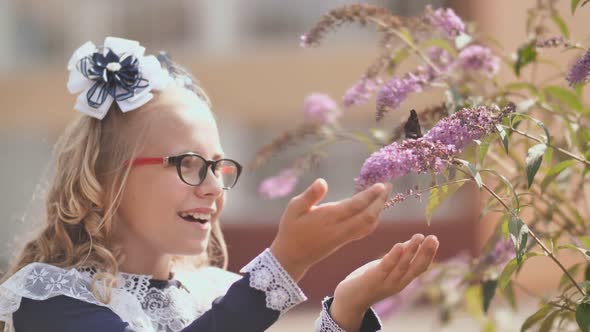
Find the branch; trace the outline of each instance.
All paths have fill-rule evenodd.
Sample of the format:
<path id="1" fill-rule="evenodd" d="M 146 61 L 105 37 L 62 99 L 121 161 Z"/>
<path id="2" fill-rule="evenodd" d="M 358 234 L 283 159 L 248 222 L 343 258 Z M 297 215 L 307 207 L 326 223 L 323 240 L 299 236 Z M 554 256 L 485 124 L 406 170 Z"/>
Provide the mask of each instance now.
<path id="1" fill-rule="evenodd" d="M 567 276 L 570 280 L 575 286 L 582 295 L 585 296 L 585 293 L 567 270 L 561 263 L 553 254 L 544 244 L 529 228 L 528 233 L 543 250 L 560 268 Z M 484 183 L 482 183 L 482 187 L 487 191 L 497 200 L 503 205 L 506 210 L 514 216 L 518 218 L 518 215 L 492 190 Z M 471 174 L 465 171 L 460 168 L 455 168 L 471 178 L 474 178 Z"/>

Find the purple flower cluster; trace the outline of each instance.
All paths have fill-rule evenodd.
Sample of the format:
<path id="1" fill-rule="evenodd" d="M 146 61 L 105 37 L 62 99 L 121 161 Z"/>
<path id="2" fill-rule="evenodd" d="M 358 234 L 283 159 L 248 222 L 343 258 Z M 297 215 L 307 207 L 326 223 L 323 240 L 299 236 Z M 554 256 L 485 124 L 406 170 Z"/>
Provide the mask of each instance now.
<path id="1" fill-rule="evenodd" d="M 513 242 L 511 238 L 506 240 L 502 236 L 495 244 L 491 251 L 483 257 L 482 262 L 487 265 L 498 266 L 503 266 L 515 257 L 515 253 L 514 246 Z"/>
<path id="2" fill-rule="evenodd" d="M 371 155 L 364 163 L 361 169 L 359 177 L 354 179 L 356 191 L 360 191 L 375 183 L 389 181 L 412 172 L 421 173 L 432 171 L 439 173 L 444 169 L 447 162 L 462 151 L 464 147 L 474 140 L 478 139 L 495 130 L 496 124 L 500 123 L 503 117 L 515 110 L 515 104 L 509 103 L 500 113 L 497 107 L 492 108 L 483 106 L 472 108 L 466 108 L 446 118 L 442 119 L 425 135 L 418 139 L 407 139 L 401 142 L 395 142 L 382 148 Z"/>
<path id="3" fill-rule="evenodd" d="M 299 172 L 295 169 L 285 169 L 279 173 L 279 175 L 265 179 L 260 185 L 258 189 L 258 193 L 261 197 L 270 199 L 283 197 L 287 195 L 292 192 L 296 185 L 299 179 Z"/>
<path id="4" fill-rule="evenodd" d="M 384 300 L 377 303 L 373 308 L 379 317 L 383 318 L 385 317 L 389 318 L 412 306 L 417 299 L 419 294 L 422 289 L 422 283 L 420 279 L 414 279 L 402 290 L 397 294 Z"/>
<path id="5" fill-rule="evenodd" d="M 304 101 L 304 115 L 306 120 L 312 122 L 323 124 L 331 124 L 335 122 L 337 118 L 341 116 L 341 112 L 338 107 L 337 103 L 331 98 L 325 94 L 321 94 L 315 93 L 307 96 Z"/>
<path id="6" fill-rule="evenodd" d="M 458 55 L 457 63 L 461 68 L 465 70 L 480 71 L 484 73 L 489 77 L 493 76 L 499 71 L 500 59 L 492 53 L 491 49 L 478 45 L 472 45 L 464 48 Z"/>
<path id="7" fill-rule="evenodd" d="M 451 55 L 450 55 L 448 51 L 440 47 L 432 46 L 427 49 L 427 56 L 440 70 L 445 71 L 450 68 L 453 63 L 453 59 Z"/>
<path id="8" fill-rule="evenodd" d="M 431 6 L 427 6 L 426 11 L 426 19 L 429 23 L 443 32 L 447 38 L 455 38 L 460 34 L 465 32 L 465 25 L 461 18 L 457 16 L 453 10 L 449 8 L 440 8 L 434 11 Z"/>
<path id="9" fill-rule="evenodd" d="M 583 56 L 578 59 L 570 69 L 568 73 L 566 78 L 570 85 L 574 85 L 584 83 L 590 78 L 590 48 Z"/>
<path id="10" fill-rule="evenodd" d="M 412 93 L 421 92 L 426 84 L 432 81 L 436 77 L 432 68 L 426 68 L 419 66 L 415 72 L 408 73 L 402 77 L 394 77 L 384 84 L 378 93 L 376 98 L 377 112 L 377 121 L 381 120 L 387 111 L 397 109 L 404 100 Z"/>
<path id="11" fill-rule="evenodd" d="M 454 146 L 457 150 L 461 150 L 475 139 L 479 139 L 495 129 L 496 124 L 498 124 L 507 113 L 514 111 L 514 107 L 507 107 L 501 113 L 497 107 L 480 106 L 473 108 L 465 108 L 460 111 L 440 120 L 433 128 L 424 135 L 423 139 L 433 142 Z"/>
<path id="12" fill-rule="evenodd" d="M 362 77 L 355 85 L 348 89 L 343 98 L 343 103 L 345 107 L 357 106 L 365 103 L 370 99 L 371 93 L 377 89 L 383 82 L 378 78 L 372 78 Z"/>
<path id="13" fill-rule="evenodd" d="M 407 174 L 411 172 L 423 173 L 431 170 L 438 172 L 443 170 L 447 161 L 458 151 L 451 145 L 442 144 L 422 139 L 408 139 L 400 143 L 396 142 L 382 148 L 378 151 L 372 154 L 364 163 L 361 169 L 360 176 L 354 179 L 356 191 L 361 191 L 373 184 L 379 182 L 387 182 L 393 179 Z"/>

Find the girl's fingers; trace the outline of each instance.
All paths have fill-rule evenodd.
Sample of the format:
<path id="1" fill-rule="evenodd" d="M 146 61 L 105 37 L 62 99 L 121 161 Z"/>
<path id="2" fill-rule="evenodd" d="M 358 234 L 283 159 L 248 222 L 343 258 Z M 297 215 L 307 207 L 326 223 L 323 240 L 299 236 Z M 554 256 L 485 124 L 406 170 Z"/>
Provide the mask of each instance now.
<path id="1" fill-rule="evenodd" d="M 338 220 L 344 220 L 363 212 L 375 202 L 375 201 L 383 196 L 384 192 L 391 192 L 391 184 L 377 183 L 351 197 L 335 203 L 329 203 L 324 206 L 331 218 Z"/>
<path id="2" fill-rule="evenodd" d="M 433 260 L 439 245 L 438 241 L 435 236 L 430 235 L 422 243 L 415 257 L 411 262 L 408 270 L 406 274 L 402 278 L 400 283 L 404 285 L 408 283 L 426 270 Z"/>
<path id="3" fill-rule="evenodd" d="M 381 193 L 381 195 L 375 199 L 373 201 L 366 209 L 349 218 L 344 220 L 340 223 L 339 227 L 344 233 L 357 235 L 355 238 L 359 238 L 369 234 L 369 233 L 376 228 L 378 219 L 383 210 L 384 204 L 390 195 L 391 185 L 389 184 L 386 191 Z"/>
<path id="4" fill-rule="evenodd" d="M 381 260 L 379 264 L 379 267 L 383 273 L 384 272 L 388 274 L 393 270 L 398 263 L 403 253 L 403 244 L 397 242 L 392 248 Z"/>
<path id="5" fill-rule="evenodd" d="M 393 271 L 387 279 L 393 282 L 398 282 L 407 272 L 409 268 L 411 262 L 424 238 L 423 234 L 415 234 L 410 240 L 404 243 L 403 253 L 397 265 Z"/>

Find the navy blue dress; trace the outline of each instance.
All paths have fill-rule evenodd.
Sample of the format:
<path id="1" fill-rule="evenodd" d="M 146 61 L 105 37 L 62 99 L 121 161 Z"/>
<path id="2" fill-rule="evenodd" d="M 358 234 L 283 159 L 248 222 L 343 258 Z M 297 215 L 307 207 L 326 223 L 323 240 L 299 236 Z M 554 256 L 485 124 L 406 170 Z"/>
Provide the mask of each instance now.
<path id="1" fill-rule="evenodd" d="M 126 322 L 108 308 L 61 295 L 44 300 L 37 301 L 23 297 L 20 308 L 13 314 L 13 321 L 16 332 L 106 332 L 128 332 L 133 331 Z M 263 331 L 270 327 L 279 317 L 280 312 L 272 309 L 267 308 L 265 293 L 249 286 L 249 274 L 245 273 L 244 277 L 232 284 L 226 294 L 214 300 L 210 309 L 183 329 L 182 332 L 251 331 Z M 365 316 L 361 331 L 378 331 L 381 327 L 378 319 L 370 309 Z M 152 279 L 149 286 L 161 289 L 168 287 L 176 287 L 183 288 L 179 281 L 173 280 L 156 280 Z M 329 309 L 331 299 L 324 302 L 325 309 Z M 312 331 L 311 325 L 308 329 L 301 329 Z"/>

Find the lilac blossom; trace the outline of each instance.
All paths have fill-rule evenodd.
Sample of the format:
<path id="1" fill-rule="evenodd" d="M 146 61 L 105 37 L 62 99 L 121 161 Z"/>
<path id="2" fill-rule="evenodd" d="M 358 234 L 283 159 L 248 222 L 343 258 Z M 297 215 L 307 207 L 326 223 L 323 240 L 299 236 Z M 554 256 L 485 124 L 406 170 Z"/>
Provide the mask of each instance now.
<path id="1" fill-rule="evenodd" d="M 583 56 L 578 59 L 570 69 L 568 73 L 566 78 L 571 86 L 584 83 L 589 79 L 590 75 L 590 48 Z"/>
<path id="2" fill-rule="evenodd" d="M 261 197 L 270 199 L 283 197 L 287 195 L 292 192 L 296 185 L 299 179 L 299 172 L 295 169 L 285 169 L 279 173 L 279 175 L 265 179 L 260 185 L 258 189 L 258 193 Z"/>
<path id="3" fill-rule="evenodd" d="M 505 239 L 502 236 L 494 245 L 491 251 L 482 258 L 482 262 L 487 265 L 499 266 L 503 266 L 515 257 L 515 253 L 514 246 L 513 242 L 511 238 Z"/>
<path id="4" fill-rule="evenodd" d="M 405 175 L 411 172 L 423 173 L 431 170 L 438 173 L 444 169 L 446 162 L 457 152 L 454 146 L 429 141 L 421 139 L 408 139 L 400 143 L 396 142 L 382 148 L 378 151 L 374 153 L 366 160 L 361 169 L 360 176 L 355 179 L 355 187 L 358 192 L 377 182 L 386 182 L 398 177 Z"/>
<path id="5" fill-rule="evenodd" d="M 442 119 L 423 137 L 416 139 L 407 139 L 401 142 L 395 142 L 382 148 L 369 156 L 361 168 L 359 177 L 354 179 L 356 191 L 360 191 L 377 182 L 387 182 L 411 172 L 420 173 L 431 171 L 435 173 L 440 173 L 454 156 L 462 152 L 462 149 L 474 140 L 481 138 L 495 129 L 496 125 L 500 123 L 505 115 L 515 110 L 515 104 L 509 103 L 501 112 L 496 108 L 482 106 L 474 108 L 466 108 L 446 118 Z"/>
<path id="6" fill-rule="evenodd" d="M 465 32 L 465 25 L 461 18 L 457 16 L 453 10 L 449 8 L 440 8 L 434 11 L 431 6 L 427 6 L 426 20 L 432 25 L 442 31 L 447 38 L 455 38 L 460 34 Z"/>
<path id="7" fill-rule="evenodd" d="M 442 71 L 446 71 L 452 65 L 453 61 L 452 57 L 447 50 L 436 46 L 432 46 L 427 49 L 427 55 L 429 59 L 437 65 L 438 69 Z"/>
<path id="8" fill-rule="evenodd" d="M 429 131 L 424 135 L 423 139 L 434 142 L 451 145 L 459 151 L 474 140 L 479 139 L 495 129 L 496 124 L 500 123 L 502 119 L 506 114 L 514 111 L 514 104 L 509 104 L 502 112 L 498 112 L 498 107 L 493 107 L 481 106 L 473 108 L 465 108 L 447 117 L 442 119 Z"/>
<path id="9" fill-rule="evenodd" d="M 323 94 L 315 93 L 307 96 L 304 101 L 304 116 L 307 121 L 323 124 L 333 124 L 341 114 L 337 104 L 334 100 L 327 95 Z"/>
<path id="10" fill-rule="evenodd" d="M 383 318 L 392 316 L 410 307 L 418 298 L 419 293 L 422 288 L 422 282 L 418 279 L 414 279 L 402 290 L 397 294 L 391 297 L 385 299 L 375 304 L 373 308 L 379 317 Z"/>
<path id="11" fill-rule="evenodd" d="M 403 78 L 395 77 L 391 79 L 381 88 L 376 97 L 377 111 L 377 119 L 380 120 L 389 109 L 393 110 L 397 109 L 400 105 L 411 93 L 420 92 L 422 91 L 423 87 L 427 82 L 427 78 L 422 75 L 417 75 L 413 73 L 408 73 Z"/>
<path id="12" fill-rule="evenodd" d="M 464 48 L 458 55 L 457 64 L 459 66 L 464 70 L 479 71 L 490 77 L 495 75 L 499 69 L 500 61 L 498 57 L 494 55 L 490 49 L 479 45 L 472 45 Z"/>
<path id="13" fill-rule="evenodd" d="M 343 98 L 343 103 L 345 107 L 348 107 L 361 105 L 367 102 L 371 96 L 371 93 L 377 89 L 382 83 L 381 79 L 377 78 L 373 78 L 363 77 L 355 85 L 348 89 Z"/>

